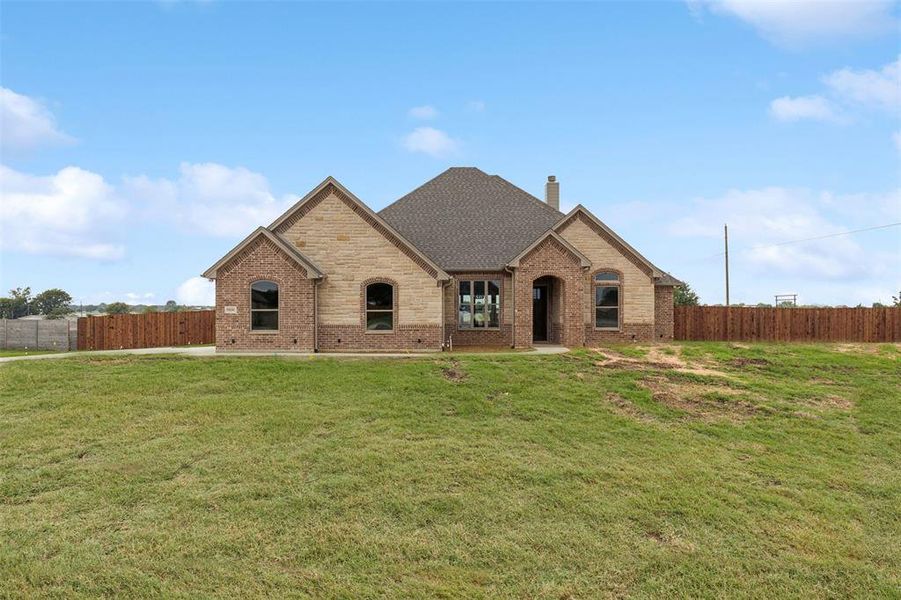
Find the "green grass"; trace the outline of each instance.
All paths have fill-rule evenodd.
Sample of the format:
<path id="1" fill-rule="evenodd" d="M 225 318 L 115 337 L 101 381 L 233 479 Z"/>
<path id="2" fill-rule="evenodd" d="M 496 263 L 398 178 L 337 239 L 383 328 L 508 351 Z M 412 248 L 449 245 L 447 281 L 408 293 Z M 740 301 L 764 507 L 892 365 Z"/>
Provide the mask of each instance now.
<path id="1" fill-rule="evenodd" d="M 46 354 L 50 354 L 60 352 L 55 350 L 40 350 L 18 349 L 0 349 L 0 358 L 5 357 L 13 357 Z"/>
<path id="2" fill-rule="evenodd" d="M 895 345 L 849 348 L 831 346 L 684 344 L 662 354 L 681 357 L 695 370 L 672 370 L 644 360 L 649 350 L 629 351 L 625 364 L 598 366 L 603 357 L 586 349 L 563 355 L 439 355 L 424 359 L 374 360 L 120 356 L 12 363 L 0 366 L 0 596 L 115 597 L 546 597 L 897 597 L 901 588 L 901 435 L 901 355 Z"/>

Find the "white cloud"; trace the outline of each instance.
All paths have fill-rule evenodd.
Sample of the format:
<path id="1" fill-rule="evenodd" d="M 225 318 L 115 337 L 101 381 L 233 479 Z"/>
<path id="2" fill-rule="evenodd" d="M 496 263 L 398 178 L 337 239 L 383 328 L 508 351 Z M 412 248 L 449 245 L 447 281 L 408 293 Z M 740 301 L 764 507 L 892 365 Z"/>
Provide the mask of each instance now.
<path id="1" fill-rule="evenodd" d="M 461 145 L 459 141 L 451 137 L 443 131 L 429 127 L 419 127 L 407 135 L 403 140 L 404 147 L 410 152 L 427 154 L 434 157 L 445 157 L 454 154 L 459 151 Z"/>
<path id="2" fill-rule="evenodd" d="M 728 224 L 732 255 L 749 270 L 762 277 L 785 276 L 811 279 L 850 280 L 885 277 L 897 271 L 899 259 L 893 252 L 865 251 L 854 236 L 843 236 L 785 245 L 774 245 L 787 241 L 816 237 L 877 223 L 854 222 L 855 215 L 838 213 L 850 204 L 856 207 L 857 220 L 862 215 L 898 221 L 901 217 L 901 189 L 885 194 L 859 194 L 851 196 L 840 196 L 826 192 L 771 187 L 754 190 L 732 190 L 717 198 L 696 200 L 688 206 L 683 217 L 674 221 L 668 230 L 675 236 L 722 238 L 724 222 Z"/>
<path id="3" fill-rule="evenodd" d="M 125 177 L 121 185 L 108 184 L 100 175 L 75 167 L 68 167 L 51 176 L 34 176 L 0 165 L 0 224 L 3 248 L 28 253 L 110 260 L 121 258 L 126 251 L 117 234 L 127 213 L 147 221 L 168 222 L 194 234 L 240 237 L 257 227 L 271 222 L 294 202 L 293 196 L 277 198 L 271 193 L 266 177 L 242 167 L 232 168 L 212 163 L 193 164 L 182 163 L 178 179 L 151 179 L 145 176 Z"/>
<path id="4" fill-rule="evenodd" d="M 211 306 L 215 305 L 215 287 L 214 283 L 202 277 L 192 277 L 185 281 L 177 288 L 176 295 L 177 302 L 181 304 L 193 306 Z"/>
<path id="5" fill-rule="evenodd" d="M 901 108 L 901 55 L 897 60 L 884 66 L 879 70 L 856 70 L 845 68 L 834 72 L 826 76 L 823 80 L 836 96 L 849 103 L 856 103 L 864 106 L 880 108 L 890 112 L 898 112 Z"/>
<path id="6" fill-rule="evenodd" d="M 0 145 L 4 153 L 16 154 L 33 150 L 41 146 L 71 143 L 74 139 L 58 129 L 53 114 L 38 101 L 27 96 L 19 94 L 5 87 L 0 87 Z"/>
<path id="7" fill-rule="evenodd" d="M 233 168 L 214 163 L 181 163 L 179 179 L 153 179 L 143 176 L 125 178 L 124 188 L 128 196 L 143 202 L 144 207 L 152 218 L 171 221 L 181 228 L 207 235 L 234 237 L 246 235 L 251 230 L 261 225 L 267 225 L 291 205 L 296 198 L 288 196 L 278 198 L 272 194 L 268 181 L 264 176 L 242 167 Z"/>
<path id="8" fill-rule="evenodd" d="M 2 232 L 2 248 L 34 254 L 46 254 L 108 260 L 122 258 L 125 248 L 114 241 L 113 229 L 125 216 L 126 206 L 100 175 L 75 167 L 66 167 L 54 175 L 42 177 L 24 174 L 0 164 L 0 228 Z"/>
<path id="9" fill-rule="evenodd" d="M 467 107 L 469 111 L 476 112 L 481 112 L 485 111 L 486 107 L 486 102 L 479 100 L 474 100 L 467 103 Z"/>
<path id="10" fill-rule="evenodd" d="M 775 118 L 781 121 L 796 121 L 804 119 L 827 121 L 837 120 L 837 116 L 830 101 L 821 96 L 813 95 L 812 96 L 792 97 L 787 96 L 775 99 L 770 103 L 770 114 Z"/>
<path id="11" fill-rule="evenodd" d="M 430 120 L 435 118 L 439 115 L 439 111 L 434 107 L 430 105 L 424 105 L 411 108 L 408 113 L 413 118 L 424 120 Z"/>
<path id="12" fill-rule="evenodd" d="M 728 15 L 746 22 L 757 30 L 764 38 L 781 45 L 795 46 L 838 38 L 862 37 L 892 32 L 898 23 L 894 15 L 894 0 L 856 0 L 852 1 L 824 0 L 686 0 L 691 11 L 699 18 L 706 11 L 719 15 Z"/>
<path id="13" fill-rule="evenodd" d="M 848 123 L 858 114 L 869 109 L 883 110 L 895 115 L 901 114 L 901 55 L 897 60 L 884 66 L 878 70 L 869 69 L 857 70 L 845 68 L 832 72 L 822 78 L 829 96 L 813 95 L 798 97 L 784 97 L 773 100 L 770 105 L 770 114 L 775 118 L 782 121 L 796 121 L 804 119 Z M 895 143 L 901 147 L 901 141 L 893 136 Z"/>

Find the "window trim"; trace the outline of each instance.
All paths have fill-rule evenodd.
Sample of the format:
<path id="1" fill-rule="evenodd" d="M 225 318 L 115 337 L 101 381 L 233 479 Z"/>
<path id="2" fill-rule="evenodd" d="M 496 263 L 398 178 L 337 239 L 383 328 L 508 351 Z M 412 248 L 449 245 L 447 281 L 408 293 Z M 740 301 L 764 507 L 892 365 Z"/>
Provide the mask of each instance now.
<path id="1" fill-rule="evenodd" d="M 397 283 L 391 279 L 383 278 L 374 278 L 366 280 L 362 284 L 362 292 L 361 296 L 362 310 L 361 320 L 364 334 L 373 334 L 380 335 L 397 333 L 397 306 L 398 300 Z M 376 284 L 384 284 L 390 286 L 392 296 L 391 309 L 368 309 L 367 303 L 368 287 Z M 391 329 L 373 330 L 368 329 L 368 312 L 381 313 L 391 313 Z"/>
<path id="2" fill-rule="evenodd" d="M 250 334 L 271 335 L 279 333 L 281 324 L 280 320 L 281 304 L 281 284 L 273 279 L 257 279 L 250 282 L 248 286 L 249 309 L 248 316 L 249 320 L 248 325 Z M 259 283 L 270 283 L 276 286 L 277 298 L 277 308 L 273 309 L 253 309 L 253 286 Z M 253 314 L 256 312 L 275 312 L 277 317 L 276 329 L 255 329 L 253 325 Z"/>
<path id="3" fill-rule="evenodd" d="M 456 283 L 455 287 L 456 327 L 457 331 L 471 331 L 475 332 L 488 331 L 501 331 L 503 323 L 503 304 L 504 280 L 503 276 L 497 277 L 498 278 L 482 276 L 477 277 L 469 276 L 459 278 L 455 278 Z M 474 295 L 475 283 L 480 281 L 485 283 L 485 294 L 487 298 L 488 282 L 496 282 L 498 286 L 498 300 L 497 304 L 498 314 L 498 325 L 493 327 L 487 326 L 487 307 L 491 305 L 487 301 L 484 305 L 483 313 L 486 317 L 486 327 L 476 327 L 472 324 L 469 326 L 463 326 L 460 321 L 460 308 L 462 304 L 460 300 L 460 284 L 466 282 L 470 283 L 470 297 L 473 299 L 468 303 L 473 324 L 475 311 L 474 310 L 475 304 Z"/>
<path id="4" fill-rule="evenodd" d="M 593 271 L 590 275 L 590 286 L 591 300 L 590 300 L 592 324 L 594 331 L 600 331 L 615 332 L 622 331 L 623 319 L 623 299 L 624 285 L 622 272 L 616 269 L 610 268 L 603 268 Z M 596 289 L 600 287 L 614 287 L 618 288 L 617 299 L 617 327 L 597 327 L 597 294 Z M 595 279 L 597 275 L 603 273 L 611 273 L 617 276 L 616 281 L 608 280 L 603 280 L 599 281 Z M 612 307 L 601 307 L 604 308 L 614 308 Z"/>

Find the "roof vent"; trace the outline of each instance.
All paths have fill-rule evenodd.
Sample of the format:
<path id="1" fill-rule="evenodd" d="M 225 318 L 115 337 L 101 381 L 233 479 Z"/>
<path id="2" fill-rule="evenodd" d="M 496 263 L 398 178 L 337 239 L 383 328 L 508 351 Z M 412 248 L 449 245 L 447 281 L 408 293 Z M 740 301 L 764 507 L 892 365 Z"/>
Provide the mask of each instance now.
<path id="1" fill-rule="evenodd" d="M 545 199 L 547 204 L 555 210 L 559 210 L 559 199 L 560 195 L 559 190 L 559 183 L 554 175 L 549 175 L 545 188 Z"/>

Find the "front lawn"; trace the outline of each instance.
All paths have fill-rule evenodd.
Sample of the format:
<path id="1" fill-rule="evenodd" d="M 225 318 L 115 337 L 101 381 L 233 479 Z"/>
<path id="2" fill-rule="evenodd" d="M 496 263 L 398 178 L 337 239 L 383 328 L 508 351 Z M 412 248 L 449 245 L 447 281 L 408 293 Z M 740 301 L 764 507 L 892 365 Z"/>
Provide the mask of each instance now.
<path id="1" fill-rule="evenodd" d="M 43 350 L 21 349 L 0 349 L 0 358 L 7 357 L 13 357 L 33 355 L 48 354 L 58 353 L 60 351 L 52 350 Z"/>
<path id="2" fill-rule="evenodd" d="M 440 355 L 419 359 L 188 358 L 176 355 L 88 357 L 0 364 L 0 596 L 235 597 L 306 595 L 325 597 L 517 597 L 576 598 L 625 596 L 864 597 L 897 596 L 901 587 L 901 393 L 901 354 L 897 346 L 836 346 L 685 344 L 551 355 Z"/>

